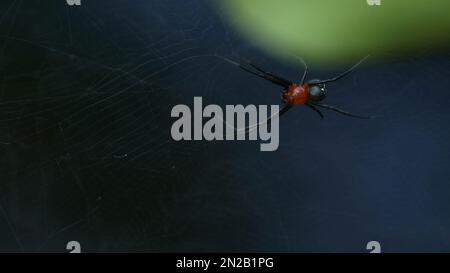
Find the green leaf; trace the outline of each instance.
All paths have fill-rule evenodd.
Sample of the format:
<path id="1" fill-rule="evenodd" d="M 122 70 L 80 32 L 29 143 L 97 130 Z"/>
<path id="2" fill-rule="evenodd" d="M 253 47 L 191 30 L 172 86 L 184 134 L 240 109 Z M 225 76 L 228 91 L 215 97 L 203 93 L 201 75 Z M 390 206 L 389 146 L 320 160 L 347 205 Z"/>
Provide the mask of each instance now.
<path id="1" fill-rule="evenodd" d="M 218 3 L 223 7 L 232 24 L 238 28 L 246 37 L 272 54 L 289 58 L 290 53 L 304 58 L 308 61 L 324 63 L 337 62 L 352 62 L 368 54 L 379 57 L 394 56 L 401 54 L 414 54 L 420 51 L 428 51 L 438 48 L 442 48 L 448 45 L 450 30 L 450 0 L 381 0 L 381 6 L 370 6 L 366 0 L 223 0 Z"/>

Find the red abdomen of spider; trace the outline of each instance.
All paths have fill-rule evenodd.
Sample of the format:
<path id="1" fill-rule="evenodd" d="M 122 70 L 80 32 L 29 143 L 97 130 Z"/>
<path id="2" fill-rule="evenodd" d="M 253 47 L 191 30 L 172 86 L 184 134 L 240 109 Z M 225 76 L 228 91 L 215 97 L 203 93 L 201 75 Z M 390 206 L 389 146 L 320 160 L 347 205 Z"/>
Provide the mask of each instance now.
<path id="1" fill-rule="evenodd" d="M 282 97 L 283 102 L 289 105 L 297 105 L 304 104 L 308 102 L 309 96 L 309 89 L 307 84 L 302 85 L 298 84 L 292 84 L 283 92 Z"/>

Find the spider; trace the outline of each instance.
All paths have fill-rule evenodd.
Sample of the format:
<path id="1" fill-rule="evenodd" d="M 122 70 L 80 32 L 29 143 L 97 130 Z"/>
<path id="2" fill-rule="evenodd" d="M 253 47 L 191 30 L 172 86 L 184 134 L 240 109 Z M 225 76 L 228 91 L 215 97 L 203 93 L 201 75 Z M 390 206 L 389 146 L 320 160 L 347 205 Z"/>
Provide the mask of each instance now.
<path id="1" fill-rule="evenodd" d="M 282 77 L 266 71 L 252 63 L 247 61 L 249 67 L 231 60 L 227 60 L 245 71 L 267 80 L 284 88 L 282 94 L 281 99 L 284 104 L 277 115 L 281 116 L 294 106 L 299 105 L 305 105 L 316 112 L 323 120 L 324 116 L 323 114 L 318 108 L 328 109 L 344 115 L 356 118 L 367 119 L 372 118 L 369 116 L 363 116 L 351 113 L 340 109 L 334 106 L 321 103 L 327 96 L 326 84 L 335 82 L 351 73 L 354 69 L 362 63 L 368 56 L 366 56 L 361 60 L 346 71 L 335 77 L 323 80 L 317 79 L 307 80 L 308 71 L 308 67 L 302 59 L 301 60 L 305 67 L 305 70 L 301 79 L 300 83 L 294 83 Z"/>

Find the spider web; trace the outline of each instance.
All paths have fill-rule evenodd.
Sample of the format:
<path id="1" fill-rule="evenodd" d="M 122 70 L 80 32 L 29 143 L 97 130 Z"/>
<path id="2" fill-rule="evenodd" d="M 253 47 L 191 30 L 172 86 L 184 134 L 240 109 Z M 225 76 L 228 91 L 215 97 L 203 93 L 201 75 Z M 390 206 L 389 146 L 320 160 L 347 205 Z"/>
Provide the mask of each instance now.
<path id="1" fill-rule="evenodd" d="M 192 212 L 204 204 L 201 196 L 210 194 L 203 184 L 196 185 L 196 178 L 209 163 L 205 154 L 224 147 L 212 148 L 202 143 L 175 143 L 170 138 L 170 110 L 177 103 L 191 104 L 193 95 L 202 95 L 209 101 L 221 104 L 225 102 L 226 90 L 216 95 L 215 88 L 231 77 L 220 79 L 222 71 L 231 71 L 215 55 L 233 53 L 232 38 L 221 17 L 214 14 L 210 4 L 202 1 L 136 1 L 132 4 L 121 1 L 84 1 L 81 7 L 70 7 L 63 1 L 19 1 L 3 1 L 1 19 L 1 102 L 0 137 L 2 153 L 1 205 L 5 235 L 2 239 L 2 251 L 65 251 L 65 243 L 71 240 L 79 240 L 84 249 L 93 251 L 136 250 L 163 250 L 165 244 L 183 232 L 187 225 L 199 216 Z M 191 171 L 201 166 L 199 171 Z"/>
<path id="2" fill-rule="evenodd" d="M 68 241 L 80 241 L 83 251 L 362 251 L 361 244 L 378 236 L 387 240 L 398 234 L 402 226 L 391 229 L 380 227 L 399 224 L 396 219 L 406 212 L 399 209 L 385 217 L 377 194 L 387 194 L 384 204 L 404 209 L 418 198 L 426 203 L 436 194 L 444 211 L 448 210 L 437 191 L 426 191 L 426 179 L 449 175 L 443 165 L 450 160 L 447 152 L 435 166 L 419 170 L 416 177 L 378 174 L 392 166 L 412 170 L 424 162 L 408 146 L 420 147 L 429 139 L 436 142 L 426 145 L 425 154 L 431 159 L 439 148 L 448 149 L 444 141 L 450 132 L 441 128 L 436 134 L 428 134 L 450 116 L 446 108 L 450 96 L 443 92 L 448 85 L 449 61 L 419 58 L 361 70 L 353 78 L 335 86 L 333 103 L 385 117 L 369 124 L 349 122 L 329 114 L 324 122 L 319 122 L 314 114 L 302 109 L 292 110 L 281 123 L 281 145 L 279 151 L 267 154 L 259 152 L 258 143 L 240 142 L 173 142 L 170 137 L 170 111 L 175 104 L 192 105 L 193 96 L 202 96 L 205 104 L 273 104 L 279 101 L 279 90 L 271 84 L 246 74 L 216 56 L 244 56 L 291 79 L 301 77 L 297 67 L 284 67 L 255 49 L 255 45 L 236 34 L 224 18 L 224 14 L 209 1 L 82 1 L 81 7 L 70 7 L 63 1 L 36 1 L 8 0 L 0 5 L 0 251 L 64 251 Z M 411 220 L 417 227 L 405 233 L 403 239 L 425 234 L 431 242 L 428 249 L 438 249 L 450 245 L 447 235 L 450 224 L 437 216 L 429 218 L 428 230 Z M 429 100 L 429 93 L 419 88 L 409 100 L 409 107 L 398 106 L 414 86 L 432 81 L 439 98 Z M 396 179 L 409 179 L 418 190 L 399 197 L 399 192 L 406 189 L 395 183 Z M 401 141 L 415 131 L 419 130 L 415 138 L 406 145 Z M 382 181 L 383 188 L 374 188 L 373 179 Z M 424 215 L 432 206 L 417 208 Z M 325 73 L 316 70 L 317 76 L 325 78 Z M 399 164 L 406 158 L 411 159 L 407 165 Z M 415 247 L 423 250 L 420 240 Z M 393 90 L 387 97 L 384 90 Z"/>

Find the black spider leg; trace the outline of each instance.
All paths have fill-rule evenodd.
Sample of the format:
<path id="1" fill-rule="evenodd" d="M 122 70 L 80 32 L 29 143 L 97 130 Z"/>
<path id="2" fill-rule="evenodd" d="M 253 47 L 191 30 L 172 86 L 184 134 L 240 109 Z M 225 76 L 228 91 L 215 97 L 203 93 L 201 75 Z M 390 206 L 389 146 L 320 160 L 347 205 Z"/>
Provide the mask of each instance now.
<path id="1" fill-rule="evenodd" d="M 349 74 L 356 68 L 371 55 L 368 55 L 362 59 L 361 60 L 346 71 L 335 77 L 329 79 L 323 80 L 317 81 L 319 82 L 314 82 L 314 84 L 323 84 L 336 81 L 348 75 Z"/>
<path id="2" fill-rule="evenodd" d="M 367 116 L 363 116 L 351 113 L 340 109 L 336 107 L 324 104 L 318 103 L 313 103 L 311 102 L 312 105 L 323 108 L 331 110 L 339 113 L 344 115 L 356 118 L 365 119 L 369 119 L 373 117 Z"/>
<path id="3" fill-rule="evenodd" d="M 324 116 L 322 112 L 313 105 L 309 103 L 305 103 L 305 105 L 315 111 L 321 118 L 322 119 L 324 119 Z"/>
<path id="4" fill-rule="evenodd" d="M 278 116 L 280 117 L 293 107 L 292 105 L 286 104 L 285 104 L 279 112 Z"/>
<path id="5" fill-rule="evenodd" d="M 256 124 L 254 125 L 249 126 L 245 128 L 245 133 L 247 133 L 253 130 L 258 128 L 261 125 L 269 122 L 275 115 L 271 116 L 264 121 Z M 285 104 L 279 111 L 279 112 L 275 114 L 278 115 L 278 119 L 279 118 L 293 107 L 292 105 Z M 242 131 L 240 130 L 235 128 L 236 133 L 237 132 Z"/>
<path id="6" fill-rule="evenodd" d="M 265 71 L 261 68 L 252 63 L 247 61 L 247 62 L 250 67 L 245 66 L 239 63 L 224 57 L 223 58 L 223 59 L 237 66 L 245 71 L 257 76 L 260 77 L 285 88 L 292 84 L 290 81 L 279 76 L 275 75 L 270 72 Z M 251 68 L 255 69 L 256 71 L 252 70 Z"/>
<path id="7" fill-rule="evenodd" d="M 239 65 L 241 69 L 263 78 L 281 86 L 285 88 L 286 88 L 292 84 L 290 81 L 282 77 L 276 75 L 270 72 L 268 72 L 264 70 L 256 65 L 248 61 L 247 60 L 248 65 L 249 65 L 253 68 L 259 72 L 256 72 L 252 71 L 248 68 L 243 66 L 244 65 Z"/>

